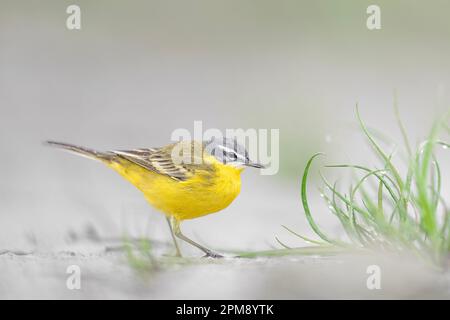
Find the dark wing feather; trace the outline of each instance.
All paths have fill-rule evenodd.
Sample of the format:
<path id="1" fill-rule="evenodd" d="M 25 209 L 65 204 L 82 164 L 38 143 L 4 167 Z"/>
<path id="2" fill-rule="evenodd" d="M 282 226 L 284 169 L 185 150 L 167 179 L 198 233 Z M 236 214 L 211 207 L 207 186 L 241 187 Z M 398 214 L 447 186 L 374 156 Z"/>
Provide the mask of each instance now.
<path id="1" fill-rule="evenodd" d="M 115 151 L 111 151 L 115 154 L 144 168 L 160 174 L 165 175 L 175 180 L 180 181 L 188 179 L 191 175 L 193 169 L 181 164 L 174 164 L 171 157 L 171 149 L 165 148 L 150 148 L 146 149 L 122 150 Z"/>

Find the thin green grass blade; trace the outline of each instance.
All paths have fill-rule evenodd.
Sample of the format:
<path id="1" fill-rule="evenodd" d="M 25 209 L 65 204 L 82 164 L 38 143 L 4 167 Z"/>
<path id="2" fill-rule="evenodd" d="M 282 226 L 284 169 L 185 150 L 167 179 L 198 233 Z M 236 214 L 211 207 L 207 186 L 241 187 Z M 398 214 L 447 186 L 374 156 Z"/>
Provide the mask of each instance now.
<path id="1" fill-rule="evenodd" d="M 387 178 L 396 188 L 396 190 L 399 194 L 400 196 L 400 191 L 393 180 L 387 175 L 382 176 L 377 174 L 374 174 L 376 178 L 380 180 L 386 188 L 393 199 L 394 201 L 398 201 L 397 195 L 396 195 L 394 191 L 388 183 L 384 178 Z M 346 165 L 340 164 L 338 165 L 327 165 L 324 167 L 331 168 L 352 168 L 361 170 L 367 172 L 372 172 L 374 171 L 366 167 L 358 165 Z"/>
<path id="2" fill-rule="evenodd" d="M 280 240 L 276 235 L 275 238 L 275 239 L 283 248 L 288 249 L 292 249 L 292 248 L 286 245 L 281 241 Z"/>
<path id="3" fill-rule="evenodd" d="M 441 145 L 444 149 L 450 149 L 450 144 L 443 141 L 437 141 L 437 144 Z"/>
<path id="4" fill-rule="evenodd" d="M 312 163 L 315 158 L 323 154 L 317 153 L 311 157 L 307 163 L 306 167 L 303 174 L 301 186 L 301 197 L 302 203 L 308 223 L 316 234 L 323 240 L 331 244 L 336 244 L 337 242 L 331 239 L 326 235 L 322 232 L 315 222 L 311 214 L 308 202 L 307 195 L 307 180 L 310 168 Z"/>
<path id="5" fill-rule="evenodd" d="M 380 181 L 379 183 L 378 192 L 378 216 L 383 216 L 384 218 L 383 200 L 383 185 Z"/>
<path id="6" fill-rule="evenodd" d="M 401 118 L 398 106 L 398 100 L 397 95 L 398 94 L 394 93 L 394 99 L 393 104 L 395 116 L 402 135 L 405 147 L 407 151 L 409 157 L 411 157 L 413 153 L 412 152 L 411 146 L 407 135 L 406 130 L 401 119 Z"/>
<path id="7" fill-rule="evenodd" d="M 432 163 L 433 163 L 435 168 L 435 172 L 433 176 L 433 180 L 434 180 L 432 185 L 434 198 L 433 205 L 433 209 L 436 213 L 440 201 L 441 187 L 442 183 L 441 182 L 441 173 L 440 166 L 434 155 L 433 154 L 433 159 Z"/>
<path id="8" fill-rule="evenodd" d="M 341 209 L 337 203 L 336 198 L 334 194 L 332 194 L 332 200 L 327 196 L 325 195 L 324 191 L 322 191 L 323 197 L 327 203 L 331 211 L 336 215 L 344 229 L 345 232 L 348 238 L 354 243 L 358 243 L 358 240 L 354 230 L 352 228 L 350 224 L 350 219 L 348 215 Z M 335 188 L 336 186 L 336 182 L 334 186 Z"/>
<path id="9" fill-rule="evenodd" d="M 417 200 L 420 207 L 420 212 L 421 224 L 425 231 L 427 236 L 432 238 L 431 242 L 434 241 L 436 229 L 436 217 L 433 211 L 433 200 L 430 199 L 430 194 L 428 191 L 428 175 L 430 168 L 430 162 L 433 156 L 433 149 L 435 142 L 436 131 L 436 126 L 435 124 L 429 139 L 423 143 L 418 152 L 417 156 L 416 176 L 415 176 L 417 192 Z"/>
<path id="10" fill-rule="evenodd" d="M 362 120 L 360 115 L 358 106 L 356 106 L 356 112 L 358 120 L 363 131 L 372 146 L 377 153 L 384 161 L 388 166 L 390 171 L 392 172 L 397 183 L 401 191 L 403 188 L 403 182 L 400 175 L 398 171 L 392 163 L 389 158 L 383 151 L 381 148 L 373 138 Z"/>
<path id="11" fill-rule="evenodd" d="M 295 256 L 327 256 L 334 255 L 342 253 L 347 252 L 352 249 L 333 245 L 327 246 L 317 246 L 303 247 L 288 249 L 269 250 L 253 252 L 242 252 L 238 253 L 237 257 L 242 258 L 249 258 L 272 257 Z M 353 251 L 357 251 L 354 248 Z"/>
<path id="12" fill-rule="evenodd" d="M 307 237 L 301 235 L 292 230 L 286 226 L 282 225 L 282 227 L 290 233 L 302 239 L 307 242 L 320 245 L 327 245 L 327 243 L 311 239 Z"/>
<path id="13" fill-rule="evenodd" d="M 325 178 L 322 174 L 321 176 L 322 180 L 329 190 L 332 192 L 343 202 L 359 213 L 367 217 L 369 217 L 365 211 L 361 208 L 358 206 L 352 205 L 350 201 L 343 195 L 335 189 L 330 184 Z"/>

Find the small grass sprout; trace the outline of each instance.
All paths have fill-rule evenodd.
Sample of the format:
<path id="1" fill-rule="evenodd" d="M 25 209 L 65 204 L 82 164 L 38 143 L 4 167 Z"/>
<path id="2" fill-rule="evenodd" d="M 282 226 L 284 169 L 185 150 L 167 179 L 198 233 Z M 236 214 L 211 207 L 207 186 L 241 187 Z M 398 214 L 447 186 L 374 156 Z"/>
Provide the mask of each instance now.
<path id="1" fill-rule="evenodd" d="M 138 243 L 135 243 L 129 240 L 126 236 L 124 239 L 124 248 L 127 261 L 131 268 L 141 275 L 147 277 L 154 271 L 158 268 L 158 264 L 155 258 L 152 253 L 152 246 L 150 241 L 144 238 L 140 239 Z"/>

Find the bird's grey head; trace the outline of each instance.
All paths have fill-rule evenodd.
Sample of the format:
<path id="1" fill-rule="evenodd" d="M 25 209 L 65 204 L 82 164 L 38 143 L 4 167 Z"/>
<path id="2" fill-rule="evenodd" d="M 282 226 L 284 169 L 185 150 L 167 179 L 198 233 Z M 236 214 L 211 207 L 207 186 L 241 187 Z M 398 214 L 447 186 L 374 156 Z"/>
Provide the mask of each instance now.
<path id="1" fill-rule="evenodd" d="M 224 164 L 236 166 L 246 166 L 258 168 L 264 168 L 264 166 L 258 163 L 251 161 L 249 157 L 248 152 L 245 147 L 238 143 L 236 138 L 213 138 L 206 142 L 206 150 L 209 154 L 213 155 L 216 159 Z"/>

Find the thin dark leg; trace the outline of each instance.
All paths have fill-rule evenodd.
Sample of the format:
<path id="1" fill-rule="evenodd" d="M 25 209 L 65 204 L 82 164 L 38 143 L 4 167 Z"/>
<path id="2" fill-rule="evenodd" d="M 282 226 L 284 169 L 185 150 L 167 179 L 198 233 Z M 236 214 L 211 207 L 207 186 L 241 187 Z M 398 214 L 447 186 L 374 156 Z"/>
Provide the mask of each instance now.
<path id="1" fill-rule="evenodd" d="M 176 219 L 172 218 L 171 222 L 174 229 L 174 232 L 175 236 L 184 241 L 196 247 L 202 251 L 206 254 L 205 257 L 220 258 L 224 257 L 223 256 L 212 251 L 195 242 L 187 237 L 183 234 L 182 233 L 180 227 L 180 223 Z"/>
<path id="2" fill-rule="evenodd" d="M 176 256 L 178 257 L 182 257 L 182 255 L 179 247 L 172 227 L 171 220 L 169 217 L 166 217 L 166 219 L 168 223 L 170 230 L 171 234 L 176 250 Z"/>

